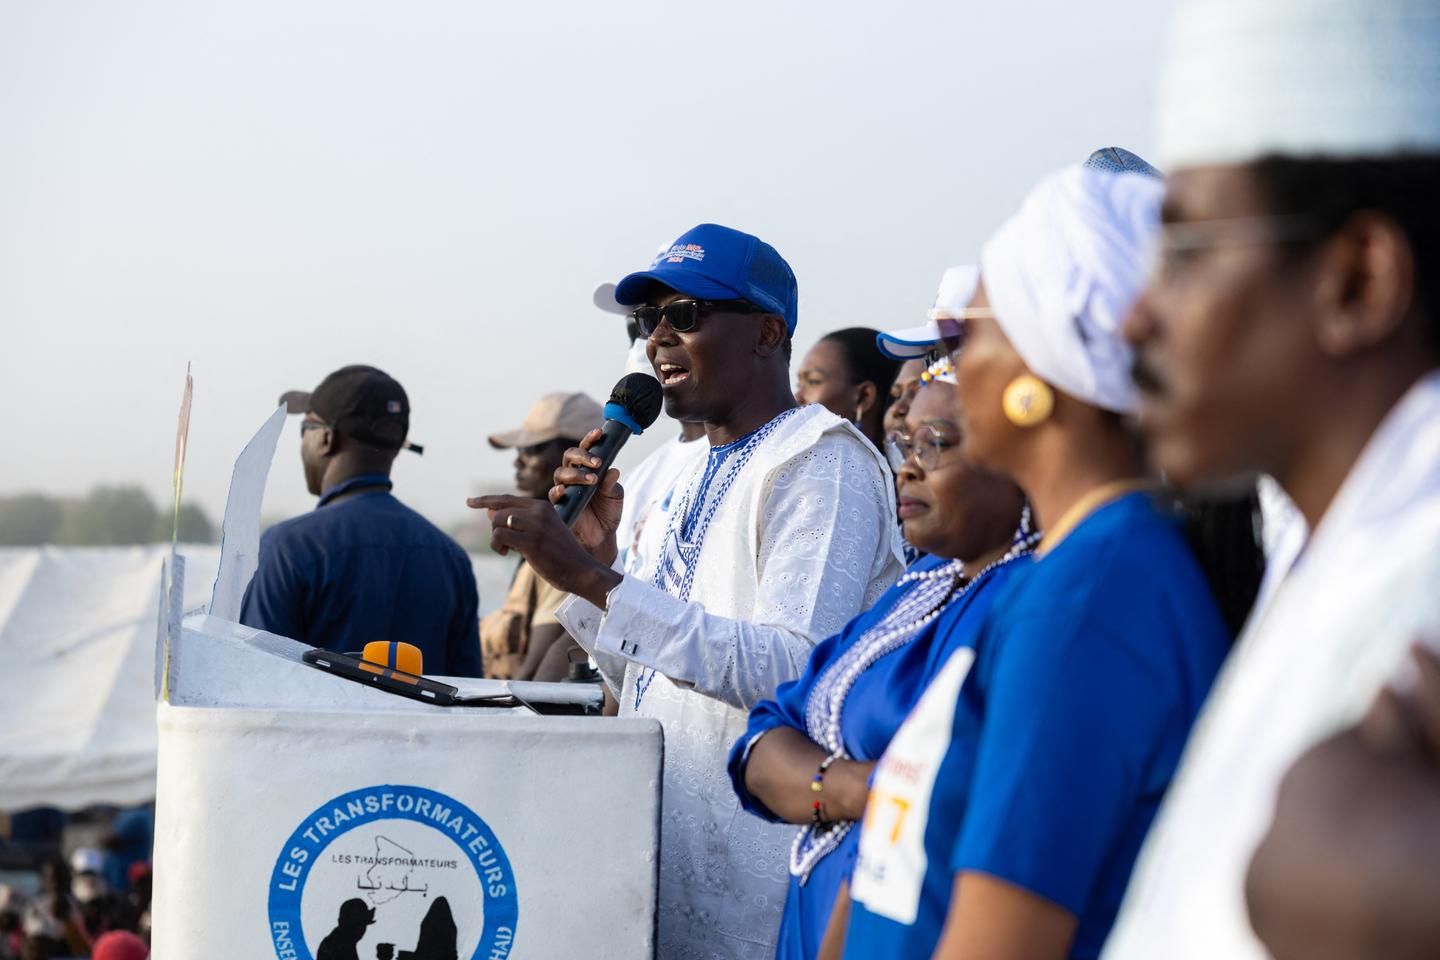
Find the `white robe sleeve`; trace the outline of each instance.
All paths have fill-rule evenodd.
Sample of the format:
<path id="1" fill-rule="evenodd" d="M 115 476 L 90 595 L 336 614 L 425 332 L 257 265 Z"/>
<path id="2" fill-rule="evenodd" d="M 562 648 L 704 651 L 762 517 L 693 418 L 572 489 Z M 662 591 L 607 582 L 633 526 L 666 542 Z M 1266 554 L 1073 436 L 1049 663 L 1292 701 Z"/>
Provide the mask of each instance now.
<path id="1" fill-rule="evenodd" d="M 773 695 L 777 686 L 800 675 L 815 644 L 835 633 L 876 599 L 901 568 L 893 546 L 894 525 L 884 472 L 876 469 L 874 456 L 844 435 L 822 440 L 774 471 L 759 514 L 761 533 L 758 555 L 752 559 L 758 586 L 754 616 L 746 621 L 710 614 L 701 602 L 682 602 L 650 584 L 628 575 L 611 593 L 595 639 L 597 650 L 646 666 L 705 695 L 746 710 Z M 874 587 L 877 570 L 887 571 L 878 591 Z"/>
<path id="2" fill-rule="evenodd" d="M 595 661 L 603 680 L 614 696 L 619 697 L 623 685 L 627 662 L 623 657 L 608 653 L 598 648 L 596 642 L 603 611 L 583 598 L 571 594 L 557 609 L 556 618 L 566 631 Z"/>

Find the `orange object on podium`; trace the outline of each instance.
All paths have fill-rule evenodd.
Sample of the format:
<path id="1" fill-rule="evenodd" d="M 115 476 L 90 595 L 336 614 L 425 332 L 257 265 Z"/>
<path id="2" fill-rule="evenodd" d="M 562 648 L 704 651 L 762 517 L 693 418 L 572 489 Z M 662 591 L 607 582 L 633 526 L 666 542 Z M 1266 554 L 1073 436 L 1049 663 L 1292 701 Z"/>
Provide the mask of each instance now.
<path id="1" fill-rule="evenodd" d="M 366 644 L 361 657 L 365 663 L 360 666 L 369 672 L 380 673 L 385 669 L 417 677 L 423 675 L 423 654 L 419 648 L 409 643 L 385 641 L 371 641 Z M 374 664 L 374 668 L 368 667 L 367 664 Z"/>

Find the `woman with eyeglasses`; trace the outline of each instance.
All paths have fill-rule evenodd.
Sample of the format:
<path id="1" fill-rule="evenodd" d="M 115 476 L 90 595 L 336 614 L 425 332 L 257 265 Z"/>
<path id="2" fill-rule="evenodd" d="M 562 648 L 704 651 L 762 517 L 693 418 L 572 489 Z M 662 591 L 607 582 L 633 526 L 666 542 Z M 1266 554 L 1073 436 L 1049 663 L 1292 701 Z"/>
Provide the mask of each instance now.
<path id="1" fill-rule="evenodd" d="M 789 886 L 777 952 L 779 958 L 812 958 L 818 951 L 833 903 L 854 862 L 857 832 L 853 828 L 865 805 L 869 772 L 932 675 L 954 649 L 970 644 L 991 603 L 1018 560 L 1028 554 L 1037 537 L 1028 521 L 1023 495 L 1011 481 L 969 464 L 960 452 L 961 434 L 955 418 L 956 388 L 945 360 L 910 403 L 904 431 L 890 439 L 901 461 L 898 471 L 899 510 L 907 540 L 927 553 L 873 607 L 816 648 L 799 680 L 780 685 L 774 698 L 752 709 L 748 729 L 732 751 L 728 770 L 744 808 L 765 819 L 802 825 L 791 850 Z"/>
<path id="2" fill-rule="evenodd" d="M 992 960 L 1075 960 L 1097 957 L 1112 924 L 1137 853 L 1178 763 L 1187 735 L 1232 638 L 1179 520 L 1152 496 L 1139 449 L 1125 420 L 1136 400 L 1119 326 L 1143 284 L 1145 252 L 1157 229 L 1163 185 L 1154 178 L 1076 168 L 1044 180 L 983 249 L 980 286 L 967 310 L 946 327 L 959 385 L 963 453 L 979 467 L 1015 478 L 1047 533 L 1030 561 L 1012 574 L 973 644 L 950 656 L 875 768 L 851 884 L 844 956 Z M 842 930 L 838 921 L 823 955 L 838 956 Z"/>

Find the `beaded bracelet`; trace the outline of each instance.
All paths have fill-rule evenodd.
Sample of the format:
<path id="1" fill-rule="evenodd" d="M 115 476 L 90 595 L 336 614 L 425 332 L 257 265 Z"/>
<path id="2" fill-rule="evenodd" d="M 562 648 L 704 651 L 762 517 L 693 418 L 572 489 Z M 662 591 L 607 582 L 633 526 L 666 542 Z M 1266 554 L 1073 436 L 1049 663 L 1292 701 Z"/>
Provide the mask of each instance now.
<path id="1" fill-rule="evenodd" d="M 824 775 L 830 766 L 841 757 L 838 753 L 832 753 L 822 760 L 812 780 L 811 788 L 813 793 L 818 794 L 822 793 Z M 812 802 L 812 823 L 817 826 L 825 822 L 822 810 L 822 799 L 817 795 Z"/>

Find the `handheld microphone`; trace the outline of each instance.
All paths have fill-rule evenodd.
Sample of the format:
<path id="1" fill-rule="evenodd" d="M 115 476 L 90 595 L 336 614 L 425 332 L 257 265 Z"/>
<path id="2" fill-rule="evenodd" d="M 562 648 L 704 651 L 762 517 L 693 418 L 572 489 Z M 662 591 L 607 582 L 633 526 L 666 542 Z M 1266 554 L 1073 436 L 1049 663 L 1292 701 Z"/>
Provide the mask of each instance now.
<path id="1" fill-rule="evenodd" d="M 604 410 L 605 421 L 602 427 L 602 438 L 587 452 L 601 460 L 600 466 L 593 471 L 602 481 L 621 448 L 631 435 L 640 435 L 657 420 L 663 400 L 663 391 L 657 379 L 646 373 L 630 373 L 617 383 Z M 600 488 L 596 485 L 570 484 L 553 506 L 567 527 L 572 526 Z"/>

